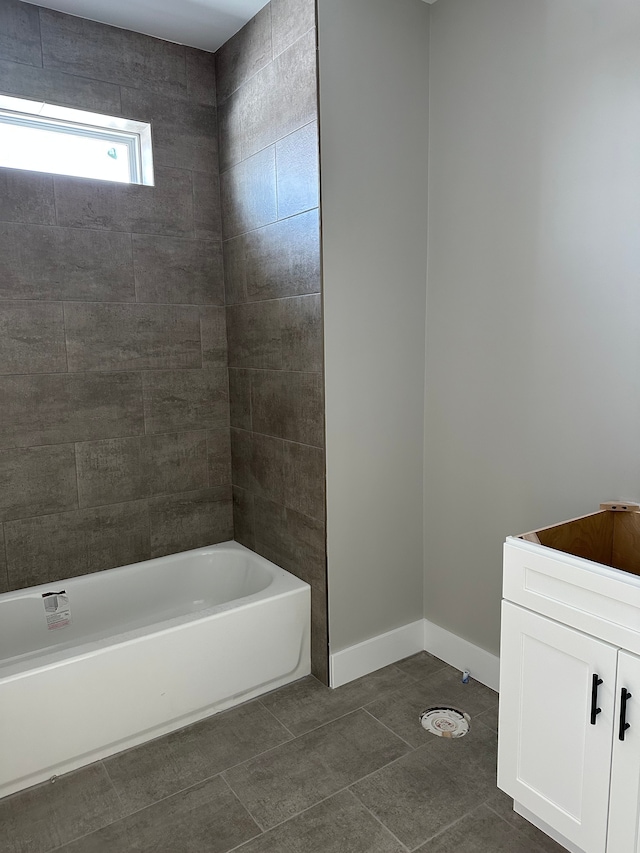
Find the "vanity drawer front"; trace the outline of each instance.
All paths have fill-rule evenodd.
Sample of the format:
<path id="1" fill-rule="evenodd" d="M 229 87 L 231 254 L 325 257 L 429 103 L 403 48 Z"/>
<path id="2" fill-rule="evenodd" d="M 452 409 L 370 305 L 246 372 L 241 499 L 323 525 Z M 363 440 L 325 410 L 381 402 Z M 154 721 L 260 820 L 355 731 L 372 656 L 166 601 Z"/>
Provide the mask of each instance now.
<path id="1" fill-rule="evenodd" d="M 518 540 L 507 540 L 504 550 L 503 594 L 505 599 L 635 652 L 640 654 L 640 578 L 532 543 L 522 543 Z"/>

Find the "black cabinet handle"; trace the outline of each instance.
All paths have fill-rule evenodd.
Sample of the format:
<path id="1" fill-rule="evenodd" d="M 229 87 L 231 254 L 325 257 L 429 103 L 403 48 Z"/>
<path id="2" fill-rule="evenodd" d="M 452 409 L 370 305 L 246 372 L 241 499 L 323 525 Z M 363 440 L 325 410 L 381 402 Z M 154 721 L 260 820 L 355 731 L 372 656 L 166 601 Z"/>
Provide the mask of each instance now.
<path id="1" fill-rule="evenodd" d="M 601 713 L 601 708 L 597 707 L 597 700 L 598 688 L 603 682 L 603 680 L 599 678 L 598 674 L 594 674 L 592 678 L 591 710 L 590 715 L 590 721 L 591 725 L 596 725 L 596 721 L 597 715 Z"/>
<path id="2" fill-rule="evenodd" d="M 630 724 L 626 720 L 626 707 L 628 699 L 632 698 L 632 694 L 628 692 L 624 686 L 621 690 L 621 703 L 620 712 L 619 735 L 619 741 L 625 741 L 625 731 L 630 728 Z"/>

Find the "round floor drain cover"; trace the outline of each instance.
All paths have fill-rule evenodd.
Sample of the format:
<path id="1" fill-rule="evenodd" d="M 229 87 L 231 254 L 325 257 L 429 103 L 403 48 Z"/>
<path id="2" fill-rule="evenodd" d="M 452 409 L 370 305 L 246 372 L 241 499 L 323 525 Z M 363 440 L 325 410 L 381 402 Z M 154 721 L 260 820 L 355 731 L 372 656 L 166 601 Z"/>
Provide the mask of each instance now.
<path id="1" fill-rule="evenodd" d="M 469 715 L 454 708 L 430 708 L 423 712 L 420 716 L 421 723 L 424 729 L 437 736 L 448 738 L 458 738 L 467 734 L 470 727 L 470 719 Z"/>

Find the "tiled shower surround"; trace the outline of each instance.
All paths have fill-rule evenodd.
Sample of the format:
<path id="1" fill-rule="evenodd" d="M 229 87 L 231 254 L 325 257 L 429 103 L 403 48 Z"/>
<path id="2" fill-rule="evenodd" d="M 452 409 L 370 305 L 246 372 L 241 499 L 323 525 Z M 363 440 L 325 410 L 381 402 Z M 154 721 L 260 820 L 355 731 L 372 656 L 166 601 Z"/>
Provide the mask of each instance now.
<path id="1" fill-rule="evenodd" d="M 324 527 L 324 477 L 314 5 L 306 0 L 275 0 L 214 56 L 208 53 L 11 0 L 0 0 L 0 93 L 152 122 L 155 187 L 134 186 L 0 169 L 0 591 L 53 581 L 230 539 L 235 538 L 312 583 L 314 591 L 314 672 L 325 680 L 327 658 Z M 235 500 L 232 504 L 229 375 L 231 382 Z M 218 111 L 221 124 L 222 211 L 218 157 Z M 216 66 L 220 109 L 216 110 Z M 227 321 L 231 346 L 227 361 Z"/>
<path id="2" fill-rule="evenodd" d="M 11 0 L 0 0 L 0 90 L 4 93 L 153 122 L 156 187 L 134 186 L 0 169 L 0 516 L 3 532 L 1 583 L 11 589 L 147 559 L 232 537 L 228 392 L 217 152 L 214 61 L 209 54 Z"/>
<path id="3" fill-rule="evenodd" d="M 223 242 L 230 384 L 235 539 L 312 584 L 313 672 L 327 681 L 327 631 L 325 533 L 323 361 L 319 228 L 318 111 L 317 102 L 315 6 L 313 0 L 273 0 L 216 54 L 218 97 Z"/>

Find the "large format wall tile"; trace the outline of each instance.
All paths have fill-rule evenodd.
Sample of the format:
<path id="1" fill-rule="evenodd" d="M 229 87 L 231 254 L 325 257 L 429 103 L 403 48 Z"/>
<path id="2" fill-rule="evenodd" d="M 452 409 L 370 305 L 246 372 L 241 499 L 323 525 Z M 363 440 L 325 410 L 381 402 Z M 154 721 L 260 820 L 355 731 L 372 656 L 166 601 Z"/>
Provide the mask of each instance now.
<path id="1" fill-rule="evenodd" d="M 122 87 L 122 113 L 125 117 L 140 121 L 153 122 L 153 149 L 154 163 L 158 165 L 215 173 L 217 164 L 217 132 L 215 107 L 178 100 L 171 97 L 150 94 L 143 90 Z"/>
<path id="2" fill-rule="evenodd" d="M 13 0 L 1 0 L 0 5 L 0 93 L 151 122 L 153 127 L 155 186 L 130 185 L 0 168 L 0 591 L 144 560 L 154 555 L 226 539 L 232 535 L 231 459 L 214 55 Z"/>
<path id="3" fill-rule="evenodd" d="M 103 181 L 89 181 L 85 179 L 56 176 L 54 180 L 55 188 L 55 201 L 58 224 L 65 226 L 179 236 L 193 236 L 194 221 L 192 177 L 190 172 L 158 166 L 155 170 L 155 186 L 124 185 Z"/>
<path id="4" fill-rule="evenodd" d="M 324 457 L 323 344 L 321 294 L 315 6 L 313 0 L 274 0 L 216 55 L 219 104 L 219 144 L 231 426 L 234 538 L 310 582 L 312 589 L 312 672 L 325 681 L 327 677 L 327 637 Z"/>
<path id="5" fill-rule="evenodd" d="M 7 223 L 0 223 L 0 298 L 133 302 L 135 298 L 131 252 L 131 235 L 123 233 Z"/>
<path id="6" fill-rule="evenodd" d="M 230 433 L 230 429 L 219 429 L 217 430 L 208 430 L 207 435 L 208 469 L 208 481 L 210 487 L 228 485 L 231 481 L 231 454 Z"/>
<path id="7" fill-rule="evenodd" d="M 189 98 L 194 102 L 216 106 L 215 55 L 195 48 L 185 47 L 187 82 L 187 90 Z"/>
<path id="8" fill-rule="evenodd" d="M 255 371 L 252 376 L 251 396 L 252 424 L 254 431 L 306 444 L 322 447 L 324 443 L 323 386 L 321 374 L 297 373 L 278 371 Z"/>
<path id="9" fill-rule="evenodd" d="M 231 429 L 232 464 L 233 484 L 256 495 L 281 504 L 284 498 L 284 453 L 282 440 L 242 430 Z"/>
<path id="10" fill-rule="evenodd" d="M 238 105 L 241 121 L 239 142 L 242 161 L 273 144 L 279 137 L 279 129 L 280 115 L 283 109 L 282 94 L 279 90 L 276 63 L 270 63 L 253 77 L 229 99 Z"/>
<path id="11" fill-rule="evenodd" d="M 193 204 L 194 236 L 199 239 L 222 240 L 222 229 L 220 199 L 220 181 L 217 173 L 210 172 L 194 171 L 192 175 L 193 189 Z"/>
<path id="12" fill-rule="evenodd" d="M 40 40 L 40 31 L 38 7 L 13 0 L 4 0 L 0 5 L 0 58 L 34 66 L 42 66 L 42 58 Z"/>
<path id="13" fill-rule="evenodd" d="M 0 521 L 58 512 L 73 509 L 78 507 L 75 462 L 73 444 L 41 447 L 17 448 L 0 452 Z"/>
<path id="14" fill-rule="evenodd" d="M 273 222 L 277 219 L 275 148 L 272 146 L 245 160 L 222 174 L 220 187 L 222 211 L 223 235 L 226 239 Z"/>
<path id="15" fill-rule="evenodd" d="M 14 96 L 43 101 L 64 106 L 112 115 L 120 115 L 121 109 L 120 88 L 112 84 L 47 69 L 29 66 L 0 59 L 0 92 Z M 22 8 L 32 8 L 27 5 Z"/>
<path id="16" fill-rule="evenodd" d="M 149 522 L 148 506 L 145 500 L 71 512 L 5 522 L 5 531 L 9 588 L 15 589 L 46 583 L 95 571 L 142 561 L 150 558 Z"/>
<path id="17" fill-rule="evenodd" d="M 276 84 L 278 88 L 280 109 L 278 113 L 277 138 L 281 138 L 312 121 L 317 120 L 318 115 L 316 69 L 317 65 L 316 54 L 316 36 L 314 28 L 298 40 L 288 49 L 278 56 L 274 62 L 276 69 Z"/>
<path id="18" fill-rule="evenodd" d="M 187 91 L 185 47 L 129 31 L 42 8 L 40 12 L 43 63 L 45 67 L 77 75 L 186 98 Z"/>
<path id="19" fill-rule="evenodd" d="M 141 380 L 139 374 L 122 372 L 69 375 L 19 375 L 0 378 L 0 398 L 4 402 L 0 409 L 0 448 L 49 444 L 141 434 L 144 429 Z"/>
<path id="20" fill-rule="evenodd" d="M 0 168 L 0 221 L 50 225 L 55 224 L 55 214 L 54 183 L 51 175 L 6 168 Z"/>
<path id="21" fill-rule="evenodd" d="M 140 499 L 148 495 L 142 469 L 140 441 L 138 437 L 117 439 L 108 439 L 90 442 L 80 442 L 75 445 L 78 485 L 78 495 L 80 508 Z"/>
<path id="22" fill-rule="evenodd" d="M 273 55 L 277 56 L 289 47 L 303 35 L 315 27 L 316 10 L 314 0 L 271 0 Z"/>
<path id="23" fill-rule="evenodd" d="M 286 506 L 302 514 L 318 519 L 324 518 L 325 510 L 325 461 L 323 448 L 284 441 L 283 446 L 284 457 L 283 462 L 284 496 L 283 501 Z"/>
<path id="24" fill-rule="evenodd" d="M 156 557 L 227 541 L 233 538 L 233 521 L 230 486 L 216 488 L 157 498 L 153 498 L 149 503 L 151 538 L 151 556 Z"/>
<path id="25" fill-rule="evenodd" d="M 258 71 L 272 60 L 271 25 L 271 9 L 269 3 L 217 51 L 216 56 L 217 95 L 219 103 L 223 101 Z"/>
<path id="26" fill-rule="evenodd" d="M 281 324 L 282 365 L 285 370 L 321 373 L 323 368 L 323 345 L 322 310 L 320 294 L 281 300 L 282 307 Z"/>
<path id="27" fill-rule="evenodd" d="M 104 305 L 92 303 L 66 303 L 65 308 L 65 321 L 69 370 L 76 371 L 189 368 L 202 367 L 199 308 L 192 306 L 142 305 Z"/>
<path id="28" fill-rule="evenodd" d="M 212 429 L 223 428 L 229 426 L 228 383 L 227 371 L 223 369 L 209 369 L 205 370 L 175 370 L 143 373 L 143 380 L 145 424 L 147 433 L 156 433 L 205 428 Z"/>
<path id="29" fill-rule="evenodd" d="M 276 145 L 278 218 L 282 219 L 319 206 L 319 183 L 317 123 L 313 122 L 280 140 Z"/>
<path id="30" fill-rule="evenodd" d="M 225 309 L 217 306 L 201 306 L 199 311 L 200 321 L 200 331 L 202 347 L 202 367 L 217 367 L 226 368 L 228 363 L 227 356 L 227 335 Z"/>
<path id="31" fill-rule="evenodd" d="M 234 539 L 252 550 L 255 550 L 255 539 L 253 531 L 253 495 L 249 492 L 234 485 L 233 488 L 233 510 L 234 532 Z"/>
<path id="32" fill-rule="evenodd" d="M 243 99 L 242 89 L 239 92 L 229 97 L 226 101 L 219 103 L 217 108 L 219 168 L 221 172 L 227 171 L 231 166 L 236 164 L 242 160 L 243 146 Z"/>
<path id="33" fill-rule="evenodd" d="M 64 334 L 64 321 L 62 305 L 58 303 L 51 304 L 19 301 L 0 302 L 0 374 L 23 373 L 64 372 L 67 368 Z"/>
<path id="34" fill-rule="evenodd" d="M 229 368 L 230 421 L 232 427 L 248 430 L 252 430 L 251 409 L 251 377 L 252 371 L 232 368 Z"/>
<path id="35" fill-rule="evenodd" d="M 9 590 L 6 566 L 6 558 L 4 538 L 4 529 L 2 524 L 0 522 L 0 594 Z"/>
<path id="36" fill-rule="evenodd" d="M 303 372 L 321 372 L 323 364 L 323 350 L 320 294 L 302 297 L 238 304 L 227 307 L 227 327 L 229 347 L 229 366 L 233 368 L 274 369 L 284 369 Z"/>
<path id="37" fill-rule="evenodd" d="M 221 246 L 219 242 L 208 240 L 198 240 L 133 234 L 133 259 L 137 300 L 141 302 L 151 302 L 224 305 L 224 283 Z"/>
<path id="38" fill-rule="evenodd" d="M 227 308 L 227 325 L 229 360 L 229 367 L 271 369 L 280 369 L 282 365 L 282 342 L 281 337 L 282 315 L 282 307 L 279 299 L 265 302 L 234 305 Z"/>
<path id="39" fill-rule="evenodd" d="M 254 495 L 254 533 L 256 549 L 263 555 L 310 584 L 312 588 L 325 590 L 326 586 L 325 545 L 324 523 L 260 497 Z"/>
<path id="40" fill-rule="evenodd" d="M 318 211 L 314 210 L 275 223 L 224 242 L 225 285 L 227 305 L 249 301 L 255 301 L 320 292 L 320 240 Z"/>
<path id="41" fill-rule="evenodd" d="M 81 507 L 102 505 L 160 495 L 207 488 L 209 484 L 209 466 L 207 434 L 204 430 L 195 432 L 168 434 L 86 442 L 76 444 L 76 456 L 79 502 Z"/>
<path id="42" fill-rule="evenodd" d="M 149 495 L 173 494 L 209 488 L 209 465 L 207 431 L 195 431 L 183 433 L 152 435 L 141 438 L 141 461 L 143 476 Z M 229 481 L 227 478 L 222 485 L 228 485 Z"/>

